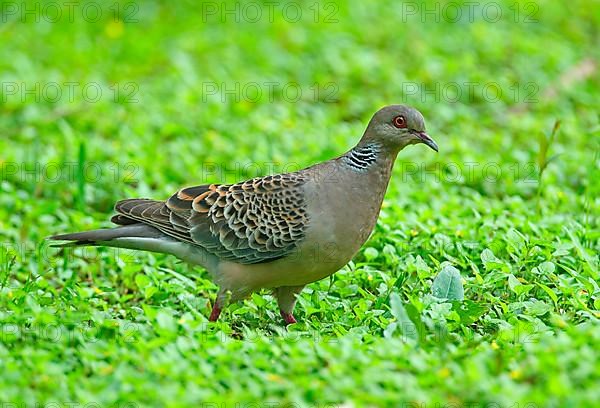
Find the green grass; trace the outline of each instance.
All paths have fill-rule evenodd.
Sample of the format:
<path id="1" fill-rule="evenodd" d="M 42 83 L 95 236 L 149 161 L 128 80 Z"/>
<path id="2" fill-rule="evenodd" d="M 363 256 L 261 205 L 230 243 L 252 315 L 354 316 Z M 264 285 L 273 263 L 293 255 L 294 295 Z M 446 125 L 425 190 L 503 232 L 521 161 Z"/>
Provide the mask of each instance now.
<path id="1" fill-rule="evenodd" d="M 295 402 L 300 407 L 353 406 L 398 406 L 401 401 L 429 408 L 436 402 L 458 406 L 530 407 L 589 406 L 600 399 L 600 307 L 599 266 L 600 234 L 599 15 L 597 2 L 541 2 L 531 10 L 522 2 L 516 23 L 512 2 L 500 2 L 503 18 L 493 23 L 476 12 L 473 20 L 421 22 L 422 14 L 406 15 L 400 2 L 341 3 L 336 9 L 319 2 L 319 21 L 308 3 L 298 23 L 282 17 L 280 6 L 256 23 L 203 14 L 200 3 L 145 1 L 113 18 L 114 3 L 100 4 L 104 13 L 97 22 L 84 21 L 78 8 L 72 22 L 25 21 L 5 13 L 0 27 L 0 172 L 0 402 L 16 404 L 94 402 L 103 406 L 180 406 L 204 403 L 259 404 Z M 43 238 L 56 233 L 108 226 L 113 202 L 129 196 L 167 197 L 181 186 L 214 181 L 234 181 L 269 172 L 300 168 L 343 152 L 356 142 L 374 110 L 388 103 L 410 103 L 426 115 L 428 131 L 441 147 L 438 155 L 420 145 L 401 151 L 375 232 L 351 263 L 331 278 L 307 286 L 295 311 L 300 323 L 283 329 L 273 298 L 266 292 L 227 309 L 217 324 L 206 322 L 216 290 L 204 271 L 167 256 L 101 248 L 59 252 L 48 247 Z M 464 302 L 442 300 L 432 296 L 432 281 L 444 267 L 457 268 L 464 288 Z M 287 84 L 297 83 L 303 95 L 298 100 L 280 90 Z M 484 86 L 502 89 L 501 98 L 484 97 Z M 58 83 L 64 95 L 55 99 L 51 93 L 50 83 Z M 223 95 L 237 85 L 246 98 Z M 258 98 L 248 86 L 257 82 L 264 93 Z M 272 96 L 265 93 L 267 81 L 278 84 Z M 458 84 L 463 92 L 455 99 L 450 84 Z M 102 98 L 92 101 L 96 84 L 102 88 Z M 68 82 L 76 83 L 73 99 L 67 93 Z M 466 82 L 478 83 L 468 95 Z M 333 10 L 336 23 L 324 19 Z M 535 21 L 524 20 L 533 9 Z"/>

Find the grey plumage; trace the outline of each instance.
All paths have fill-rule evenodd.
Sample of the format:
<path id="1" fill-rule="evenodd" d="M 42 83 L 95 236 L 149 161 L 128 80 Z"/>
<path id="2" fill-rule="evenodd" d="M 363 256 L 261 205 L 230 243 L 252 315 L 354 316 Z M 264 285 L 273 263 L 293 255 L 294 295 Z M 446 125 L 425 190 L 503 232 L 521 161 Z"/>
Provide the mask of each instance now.
<path id="1" fill-rule="evenodd" d="M 397 153 L 407 145 L 423 143 L 437 151 L 437 144 L 426 134 L 423 116 L 412 108 L 400 105 L 391 105 L 380 110 L 374 115 L 358 145 L 342 156 L 296 172 L 256 178 L 234 184 L 208 184 L 181 189 L 166 201 L 147 199 L 130 199 L 119 201 L 115 207 L 117 214 L 112 219 L 118 228 L 52 236 L 53 240 L 72 241 L 62 246 L 83 245 L 102 245 L 167 253 L 206 268 L 220 288 L 210 319 L 215 321 L 228 300 L 236 301 L 261 288 L 273 288 L 286 323 L 295 323 L 292 313 L 297 295 L 306 284 L 330 275 L 347 263 L 366 240 L 374 227 Z"/>

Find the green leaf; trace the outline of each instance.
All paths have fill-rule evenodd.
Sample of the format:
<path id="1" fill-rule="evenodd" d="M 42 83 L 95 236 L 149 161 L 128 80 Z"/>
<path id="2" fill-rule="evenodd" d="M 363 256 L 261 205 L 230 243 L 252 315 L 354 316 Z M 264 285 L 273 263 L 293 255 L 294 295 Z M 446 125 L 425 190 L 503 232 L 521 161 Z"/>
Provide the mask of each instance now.
<path id="1" fill-rule="evenodd" d="M 581 258 L 585 261 L 589 268 L 590 275 L 596 280 L 600 279 L 600 276 L 598 272 L 598 257 L 592 257 L 583 246 L 580 241 L 576 234 L 571 231 L 570 229 L 565 227 L 565 231 L 566 231 L 570 238 L 572 243 L 576 249 Z"/>
<path id="2" fill-rule="evenodd" d="M 535 285 L 529 284 L 522 284 L 513 274 L 509 274 L 508 277 L 508 285 L 510 290 L 511 290 L 518 295 L 521 295 L 526 293 L 530 291 L 534 286 Z"/>
<path id="3" fill-rule="evenodd" d="M 430 277 L 432 274 L 431 269 L 422 258 L 419 254 L 415 261 L 415 265 L 418 276 L 422 279 Z"/>
<path id="4" fill-rule="evenodd" d="M 378 250 L 372 247 L 369 247 L 364 250 L 364 255 L 367 261 L 372 261 L 372 260 L 376 259 L 379 254 Z"/>
<path id="5" fill-rule="evenodd" d="M 549 275 L 554 273 L 556 268 L 555 269 L 555 264 L 552 262 L 544 262 L 537 266 L 540 273 L 544 275 Z"/>
<path id="6" fill-rule="evenodd" d="M 176 327 L 177 325 L 173 315 L 165 311 L 162 310 L 157 313 L 156 317 L 156 321 L 159 327 L 164 330 L 172 332 L 176 331 Z"/>
<path id="7" fill-rule="evenodd" d="M 459 315 L 461 323 L 464 325 L 469 325 L 473 323 L 479 319 L 489 308 L 484 305 L 482 305 L 467 299 L 461 302 L 456 301 L 452 303 L 452 310 L 456 312 Z"/>
<path id="8" fill-rule="evenodd" d="M 266 301 L 259 293 L 254 293 L 250 296 L 252 297 L 252 301 L 256 304 L 256 306 L 260 308 L 265 306 L 267 302 Z"/>
<path id="9" fill-rule="evenodd" d="M 142 289 L 150 285 L 152 283 L 151 282 L 148 276 L 142 273 L 140 273 L 135 276 L 135 282 L 138 287 L 138 288 Z"/>
<path id="10" fill-rule="evenodd" d="M 530 301 L 522 302 L 527 311 L 527 314 L 535 316 L 539 316 L 543 315 L 552 310 L 552 306 L 542 301 L 535 299 L 528 300 Z"/>
<path id="11" fill-rule="evenodd" d="M 508 283 L 509 289 L 513 290 L 513 292 L 515 288 L 522 285 L 522 284 L 513 274 L 509 274 L 508 277 Z"/>
<path id="12" fill-rule="evenodd" d="M 497 269 L 501 269 L 504 265 L 504 264 L 501 260 L 497 258 L 491 250 L 486 248 L 482 251 L 481 255 L 481 259 L 483 263 L 486 270 Z"/>
<path id="13" fill-rule="evenodd" d="M 464 300 L 464 292 L 461 275 L 457 269 L 450 265 L 446 265 L 442 270 L 435 278 L 432 285 L 432 292 L 434 296 L 441 299 L 456 300 Z"/>
<path id="14" fill-rule="evenodd" d="M 384 338 L 391 338 L 398 327 L 397 321 L 396 323 L 395 321 L 388 324 L 388 325 L 384 330 L 383 332 Z"/>
<path id="15" fill-rule="evenodd" d="M 418 339 L 418 333 L 417 329 L 415 325 L 409 317 L 407 312 L 398 294 L 393 292 L 390 296 L 391 313 L 395 317 L 397 321 L 391 324 L 395 324 L 394 329 L 399 328 L 403 336 L 412 340 L 417 341 Z"/>
<path id="16" fill-rule="evenodd" d="M 158 292 L 158 288 L 157 288 L 154 286 L 147 286 L 144 290 L 144 295 L 145 299 L 149 299 L 153 296 Z"/>
<path id="17" fill-rule="evenodd" d="M 506 239 L 508 244 L 508 248 L 515 248 L 516 252 L 520 252 L 524 250 L 526 246 L 526 241 L 522 234 L 514 228 L 510 228 L 506 234 Z"/>
<path id="18" fill-rule="evenodd" d="M 558 301 L 558 297 L 557 296 L 552 289 L 545 285 L 541 283 L 537 283 L 538 286 L 544 290 L 553 301 L 556 305 Z"/>

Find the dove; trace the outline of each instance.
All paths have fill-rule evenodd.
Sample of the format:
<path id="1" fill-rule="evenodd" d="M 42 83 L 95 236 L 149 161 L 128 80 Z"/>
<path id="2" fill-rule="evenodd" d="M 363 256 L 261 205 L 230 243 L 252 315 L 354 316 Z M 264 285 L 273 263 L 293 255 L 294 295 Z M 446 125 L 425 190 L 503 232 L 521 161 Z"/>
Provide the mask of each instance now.
<path id="1" fill-rule="evenodd" d="M 426 132 L 423 115 L 411 106 L 389 105 L 378 110 L 371 119 L 357 145 L 340 156 L 291 173 L 269 175 L 231 184 L 205 184 L 181 189 L 165 201 L 142 198 L 125 199 L 116 203 L 112 221 L 117 227 L 51 236 L 51 240 L 70 241 L 56 246 L 104 246 L 170 254 L 186 262 L 203 267 L 219 288 L 208 321 L 216 321 L 225 307 L 263 289 L 271 289 L 277 301 L 280 313 L 286 324 L 297 323 L 293 313 L 298 296 L 306 285 L 329 276 L 345 266 L 368 239 L 375 226 L 398 153 L 407 145 L 424 144 L 437 152 L 439 148 Z"/>

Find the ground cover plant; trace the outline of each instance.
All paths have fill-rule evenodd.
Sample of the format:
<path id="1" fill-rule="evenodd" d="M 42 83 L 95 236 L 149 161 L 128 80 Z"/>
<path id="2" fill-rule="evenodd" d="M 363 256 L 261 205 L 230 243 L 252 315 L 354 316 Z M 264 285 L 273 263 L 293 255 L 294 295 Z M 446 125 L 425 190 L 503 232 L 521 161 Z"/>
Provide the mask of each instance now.
<path id="1" fill-rule="evenodd" d="M 249 2 L 83 2 L 78 6 L 41 2 L 4 2 L 0 11 L 0 401 L 3 406 L 179 406 L 260 407 L 433 406 L 514 407 L 589 406 L 600 399 L 600 313 L 599 262 L 600 236 L 599 15 L 597 2 L 494 2 L 476 3 L 417 2 L 287 3 Z M 43 238 L 56 233 L 108 226 L 113 202 L 128 196 L 166 198 L 181 186 L 213 182 L 231 182 L 273 172 L 292 171 L 340 154 L 355 144 L 374 110 L 391 102 L 413 105 L 424 114 L 430 135 L 440 144 L 439 155 L 417 146 L 400 153 L 375 232 L 351 263 L 331 278 L 307 286 L 296 309 L 297 324 L 284 328 L 271 294 L 264 292 L 228 308 L 216 324 L 206 321 L 216 289 L 204 272 L 164 255 L 100 248 L 59 251 L 48 247 Z"/>

